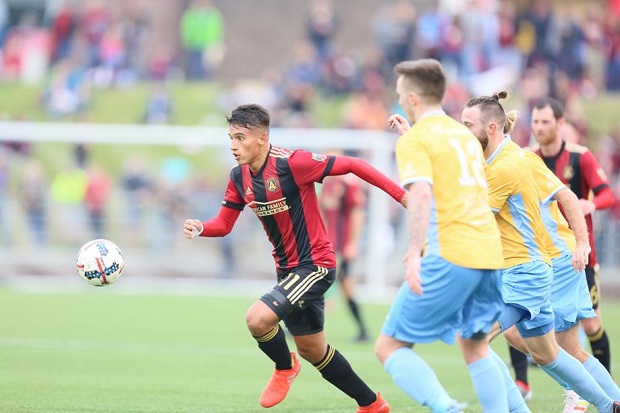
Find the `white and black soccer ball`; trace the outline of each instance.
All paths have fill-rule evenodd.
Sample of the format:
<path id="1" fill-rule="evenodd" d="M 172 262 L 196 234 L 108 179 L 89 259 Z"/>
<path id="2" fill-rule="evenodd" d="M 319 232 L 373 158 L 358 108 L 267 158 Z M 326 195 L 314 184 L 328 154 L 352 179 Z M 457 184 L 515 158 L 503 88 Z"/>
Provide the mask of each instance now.
<path id="1" fill-rule="evenodd" d="M 111 241 L 104 239 L 96 239 L 86 243 L 78 252 L 76 265 L 78 273 L 85 281 L 94 286 L 103 286 L 114 283 L 121 275 L 124 268 L 124 257 L 119 247 Z"/>

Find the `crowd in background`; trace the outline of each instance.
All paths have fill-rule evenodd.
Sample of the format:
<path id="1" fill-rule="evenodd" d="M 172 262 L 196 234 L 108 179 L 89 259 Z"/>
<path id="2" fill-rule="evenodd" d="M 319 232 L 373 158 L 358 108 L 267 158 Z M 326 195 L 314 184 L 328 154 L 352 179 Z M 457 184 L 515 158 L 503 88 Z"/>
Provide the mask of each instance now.
<path id="1" fill-rule="evenodd" d="M 219 98 L 222 109 L 252 100 L 269 108 L 274 115 L 274 126 L 299 127 L 323 127 L 312 115 L 311 106 L 317 99 L 346 98 L 340 124 L 342 128 L 385 130 L 388 115 L 398 110 L 393 92 L 395 62 L 428 56 L 440 60 L 451 78 L 444 105 L 447 112 L 457 117 L 468 97 L 503 89 L 513 89 L 522 101 L 521 118 L 512 138 L 524 146 L 530 143 L 529 116 L 533 102 L 548 94 L 563 101 L 572 128 L 566 128 L 567 138 L 595 147 L 596 155 L 610 177 L 620 200 L 620 125 L 603 136 L 592 137 L 580 101 L 620 90 L 620 7 L 612 0 L 606 6 L 594 1 L 578 10 L 552 7 L 551 0 L 531 0 L 526 7 L 515 1 L 465 0 L 459 10 L 436 6 L 418 10 L 412 0 L 392 0 L 381 3 L 372 20 L 374 43 L 361 54 L 335 47 L 339 32 L 346 23 L 346 16 L 339 15 L 335 0 L 314 0 L 307 2 L 306 21 L 291 60 L 284 68 L 269 68 L 250 81 L 233 82 Z M 7 0 L 0 0 L 0 81 L 42 82 L 41 102 L 50 119 L 87 118 L 93 88 L 128 87 L 147 81 L 153 87 L 138 123 L 167 123 L 172 119 L 174 103 L 165 85 L 171 80 L 218 82 L 218 68 L 225 57 L 228 40 L 224 35 L 228 17 L 210 0 L 188 0 L 177 27 L 178 40 L 154 45 L 149 43 L 154 27 L 144 3 L 128 1 L 125 7 L 112 13 L 105 1 L 48 1 L 43 15 L 25 11 L 11 18 Z M 127 201 L 126 221 L 135 223 L 152 205 L 159 205 L 161 231 L 187 215 L 189 206 L 201 216 L 216 212 L 198 210 L 221 195 L 218 183 L 193 179 L 181 159 L 171 159 L 160 167 L 156 176 L 138 160 L 129 162 L 120 182 L 112 182 L 103 168 L 90 164 L 84 145 L 75 145 L 74 165 L 50 178 L 43 173 L 39 160 L 29 158 L 27 145 L 17 144 L 8 145 L 0 154 L 0 191 L 7 191 L 8 157 L 17 154 L 25 159 L 20 194 L 36 244 L 47 243 L 46 208 L 50 202 L 65 206 L 63 214 L 70 216 L 81 210 L 88 219 L 94 235 L 105 236 L 105 214 L 109 207 L 109 193 L 121 189 Z M 611 211 L 600 213 L 600 222 L 614 222 L 599 229 L 599 241 L 620 244 L 620 205 Z M 617 258 L 601 249 L 602 262 Z M 189 200 L 205 199 L 191 207 Z M 150 245 L 155 251 L 167 245 Z"/>

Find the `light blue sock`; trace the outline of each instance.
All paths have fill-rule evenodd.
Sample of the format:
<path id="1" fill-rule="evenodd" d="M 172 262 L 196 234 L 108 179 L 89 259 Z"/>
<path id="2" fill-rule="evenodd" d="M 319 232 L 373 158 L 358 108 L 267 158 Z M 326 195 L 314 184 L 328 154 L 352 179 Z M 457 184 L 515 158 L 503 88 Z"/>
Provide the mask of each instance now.
<path id="1" fill-rule="evenodd" d="M 489 347 L 489 355 L 495 364 L 497 365 L 500 370 L 506 391 L 506 396 L 508 404 L 508 411 L 511 413 L 531 413 L 511 376 L 506 365 L 502 359 Z"/>
<path id="2" fill-rule="evenodd" d="M 552 362 L 546 365 L 539 366 L 552 377 L 559 377 L 569 385 L 572 390 L 573 390 L 587 401 L 592 404 L 601 412 L 612 412 L 613 401 L 586 370 L 584 366 L 576 359 L 571 356 L 560 347 L 557 358 Z"/>
<path id="3" fill-rule="evenodd" d="M 484 412 L 505 412 L 509 411 L 508 406 L 508 402 L 505 385 L 503 385 L 503 377 L 500 369 L 490 355 L 489 355 L 468 365 L 469 372 L 472 380 L 473 385 L 481 405 Z"/>
<path id="4" fill-rule="evenodd" d="M 452 399 L 447 393 L 439 381 L 435 373 L 427 363 L 411 349 L 407 348 L 400 348 L 391 354 L 384 363 L 384 367 L 393 380 L 403 391 L 420 404 L 432 408 L 437 405 L 443 405 L 448 406 L 453 403 Z"/>
<path id="5" fill-rule="evenodd" d="M 604 366 L 594 356 L 590 356 L 583 364 L 585 368 L 610 398 L 617 401 L 620 401 L 620 390 Z"/>

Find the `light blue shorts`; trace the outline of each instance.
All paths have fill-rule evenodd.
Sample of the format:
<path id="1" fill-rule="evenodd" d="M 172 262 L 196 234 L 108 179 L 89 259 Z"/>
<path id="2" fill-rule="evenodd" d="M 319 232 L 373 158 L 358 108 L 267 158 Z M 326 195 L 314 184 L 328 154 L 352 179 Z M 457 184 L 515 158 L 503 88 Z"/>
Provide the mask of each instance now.
<path id="1" fill-rule="evenodd" d="M 585 318 L 591 318 L 596 316 L 592 306 L 591 298 L 588 290 L 586 277 L 584 271 L 576 272 L 572 266 L 572 255 L 568 254 L 567 255 L 553 259 L 552 264 L 554 277 L 551 292 L 551 303 L 555 317 L 555 331 L 560 332 L 569 330 L 576 324 L 578 320 Z"/>
<path id="2" fill-rule="evenodd" d="M 464 268 L 453 264 L 436 255 L 422 257 L 421 271 L 423 294 L 419 296 L 412 292 L 405 281 L 401 287 L 392 305 L 382 328 L 382 333 L 405 343 L 429 343 L 440 339 L 449 344 L 454 344 L 458 331 L 465 338 L 471 338 L 477 333 L 488 333 L 491 327 L 498 317 L 503 307 L 500 292 L 500 284 L 501 270 L 485 270 Z"/>
<path id="3" fill-rule="evenodd" d="M 523 337 L 537 336 L 537 333 L 528 335 L 527 330 L 548 331 L 541 327 L 553 326 L 554 316 L 550 301 L 553 274 L 552 267 L 541 259 L 504 269 L 502 276 L 501 291 L 502 297 L 505 303 L 524 309 L 529 313 L 529 317 L 517 323 L 517 327 Z"/>

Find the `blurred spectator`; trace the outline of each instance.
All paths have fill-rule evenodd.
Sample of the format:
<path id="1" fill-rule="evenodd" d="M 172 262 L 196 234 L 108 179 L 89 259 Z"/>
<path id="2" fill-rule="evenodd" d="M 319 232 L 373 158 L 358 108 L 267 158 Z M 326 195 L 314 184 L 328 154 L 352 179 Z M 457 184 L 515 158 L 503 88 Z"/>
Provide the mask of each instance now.
<path id="1" fill-rule="evenodd" d="M 383 99 L 383 95 L 379 93 L 370 91 L 362 91 L 353 93 L 348 103 L 344 109 L 344 126 L 350 128 L 356 129 L 385 130 L 387 125 L 386 121 L 389 115 L 387 106 Z"/>
<path id="2" fill-rule="evenodd" d="M 0 0 L 0 51 L 3 45 L 6 32 L 8 28 L 9 18 L 9 12 L 6 0 Z"/>
<path id="3" fill-rule="evenodd" d="M 54 44 L 54 49 L 52 61 L 55 62 L 62 60 L 70 56 L 72 49 L 73 36 L 75 29 L 77 26 L 77 18 L 71 6 L 65 1 L 52 17 L 51 27 Z"/>
<path id="4" fill-rule="evenodd" d="M 159 44 L 154 46 L 152 51 L 148 57 L 147 56 L 146 70 L 147 79 L 156 82 L 165 82 L 170 78 L 175 68 L 174 54 L 172 46 L 164 44 Z"/>
<path id="5" fill-rule="evenodd" d="M 9 177 L 10 171 L 8 154 L 6 153 L 6 149 L 0 146 L 0 245 L 10 245 L 12 242 L 12 222 L 11 215 L 9 210 L 10 206 L 9 185 Z"/>
<path id="6" fill-rule="evenodd" d="M 384 57 L 383 76 L 391 81 L 394 77 L 393 69 L 396 64 L 402 61 L 411 59 L 413 55 L 416 11 L 410 2 L 406 0 L 396 0 L 392 3 L 383 5 L 377 14 L 374 21 L 374 29 L 377 40 L 382 49 Z"/>
<path id="7" fill-rule="evenodd" d="M 154 83 L 152 89 L 147 99 L 146 105 L 143 117 L 143 122 L 149 124 L 165 124 L 169 122 L 173 109 L 172 99 L 166 88 L 164 83 Z"/>
<path id="8" fill-rule="evenodd" d="M 140 156 L 133 156 L 127 160 L 123 166 L 123 170 L 121 178 L 121 186 L 123 191 L 126 217 L 124 225 L 127 229 L 127 233 L 131 237 L 131 241 L 139 241 L 135 238 L 140 234 L 144 234 L 146 227 L 146 216 L 152 192 L 152 178 L 149 174 L 145 159 Z"/>
<path id="9" fill-rule="evenodd" d="M 84 203 L 88 215 L 90 228 L 94 238 L 105 238 L 104 225 L 106 221 L 106 208 L 111 187 L 111 182 L 106 172 L 100 167 L 96 165 L 92 165 L 88 170 L 87 176 L 87 180 L 84 197 Z"/>
<path id="10" fill-rule="evenodd" d="M 33 12 L 27 12 L 22 14 L 18 25 L 10 28 L 7 32 L 1 58 L 3 59 L 2 66 L 3 78 L 7 80 L 18 80 L 25 83 L 35 84 L 43 80 L 46 74 L 51 56 L 52 42 L 51 36 L 48 31 L 37 27 L 37 15 Z"/>
<path id="11" fill-rule="evenodd" d="M 191 171 L 191 167 L 188 161 L 184 158 L 175 156 L 164 159 L 159 174 L 155 183 L 154 190 L 158 216 L 152 228 L 159 236 L 150 238 L 154 251 L 166 251 L 172 249 L 176 246 L 176 241 L 181 240 L 183 235 L 177 231 L 178 223 L 187 213 L 188 201 L 190 197 L 189 189 L 189 180 Z"/>
<path id="12" fill-rule="evenodd" d="M 338 27 L 338 19 L 334 9 L 333 0 L 311 0 L 307 18 L 307 34 L 308 38 L 316 50 L 318 55 L 319 60 L 323 61 L 331 55 L 331 43 Z"/>
<path id="13" fill-rule="evenodd" d="M 111 18 L 103 0 L 88 0 L 84 13 L 81 19 L 81 23 L 82 31 L 85 37 L 86 43 L 86 62 L 87 68 L 93 68 L 98 66 L 102 63 L 101 50 L 101 43 L 111 23 Z"/>
<path id="14" fill-rule="evenodd" d="M 64 240 L 76 245 L 80 245 L 84 240 L 84 228 L 87 227 L 83 202 L 88 180 L 85 170 L 72 165 L 69 169 L 64 169 L 58 172 L 54 177 L 51 186 L 51 198 L 58 207 L 58 217 L 52 221 L 61 226 L 61 229 L 57 228 L 50 230 L 63 236 Z"/>
<path id="15" fill-rule="evenodd" d="M 145 51 L 147 51 L 149 30 L 149 21 L 146 8 L 144 2 L 138 2 L 134 1 L 127 4 L 127 9 L 120 22 L 121 29 L 123 36 L 123 40 L 126 52 L 126 65 L 125 69 L 128 71 L 130 76 L 135 77 L 144 72 L 146 68 L 146 56 Z"/>
<path id="16" fill-rule="evenodd" d="M 469 81 L 470 77 L 476 74 L 487 71 L 493 67 L 493 59 L 498 48 L 499 36 L 499 21 L 498 16 L 491 11 L 483 0 L 469 0 L 466 5 L 461 14 L 459 20 L 463 35 L 462 62 L 465 80 Z"/>
<path id="17" fill-rule="evenodd" d="M 45 178 L 41 162 L 37 159 L 31 159 L 25 166 L 20 184 L 21 190 L 21 199 L 26 215 L 28 224 L 34 244 L 41 247 L 47 243 L 47 204 L 48 192 L 47 194 L 48 183 Z"/>
<path id="18" fill-rule="evenodd" d="M 180 25 L 182 46 L 185 52 L 186 74 L 187 78 L 191 80 L 211 79 L 217 66 L 221 63 L 224 52 L 224 22 L 221 13 L 213 4 L 211 0 L 193 0 L 190 6 L 183 14 Z"/>
<path id="19" fill-rule="evenodd" d="M 416 29 L 415 42 L 418 49 L 419 58 L 433 58 L 439 60 L 443 54 L 444 40 L 446 33 L 446 28 L 450 23 L 451 17 L 441 10 L 437 2 L 423 11 L 417 20 L 416 25 Z M 453 20 L 458 21 L 458 17 Z"/>
<path id="20" fill-rule="evenodd" d="M 58 63 L 51 73 L 49 84 L 43 98 L 44 105 L 47 112 L 52 118 L 60 118 L 81 113 L 86 107 L 90 99 L 90 83 L 85 71 L 80 67 L 76 65 L 75 61 L 68 59 Z"/>

